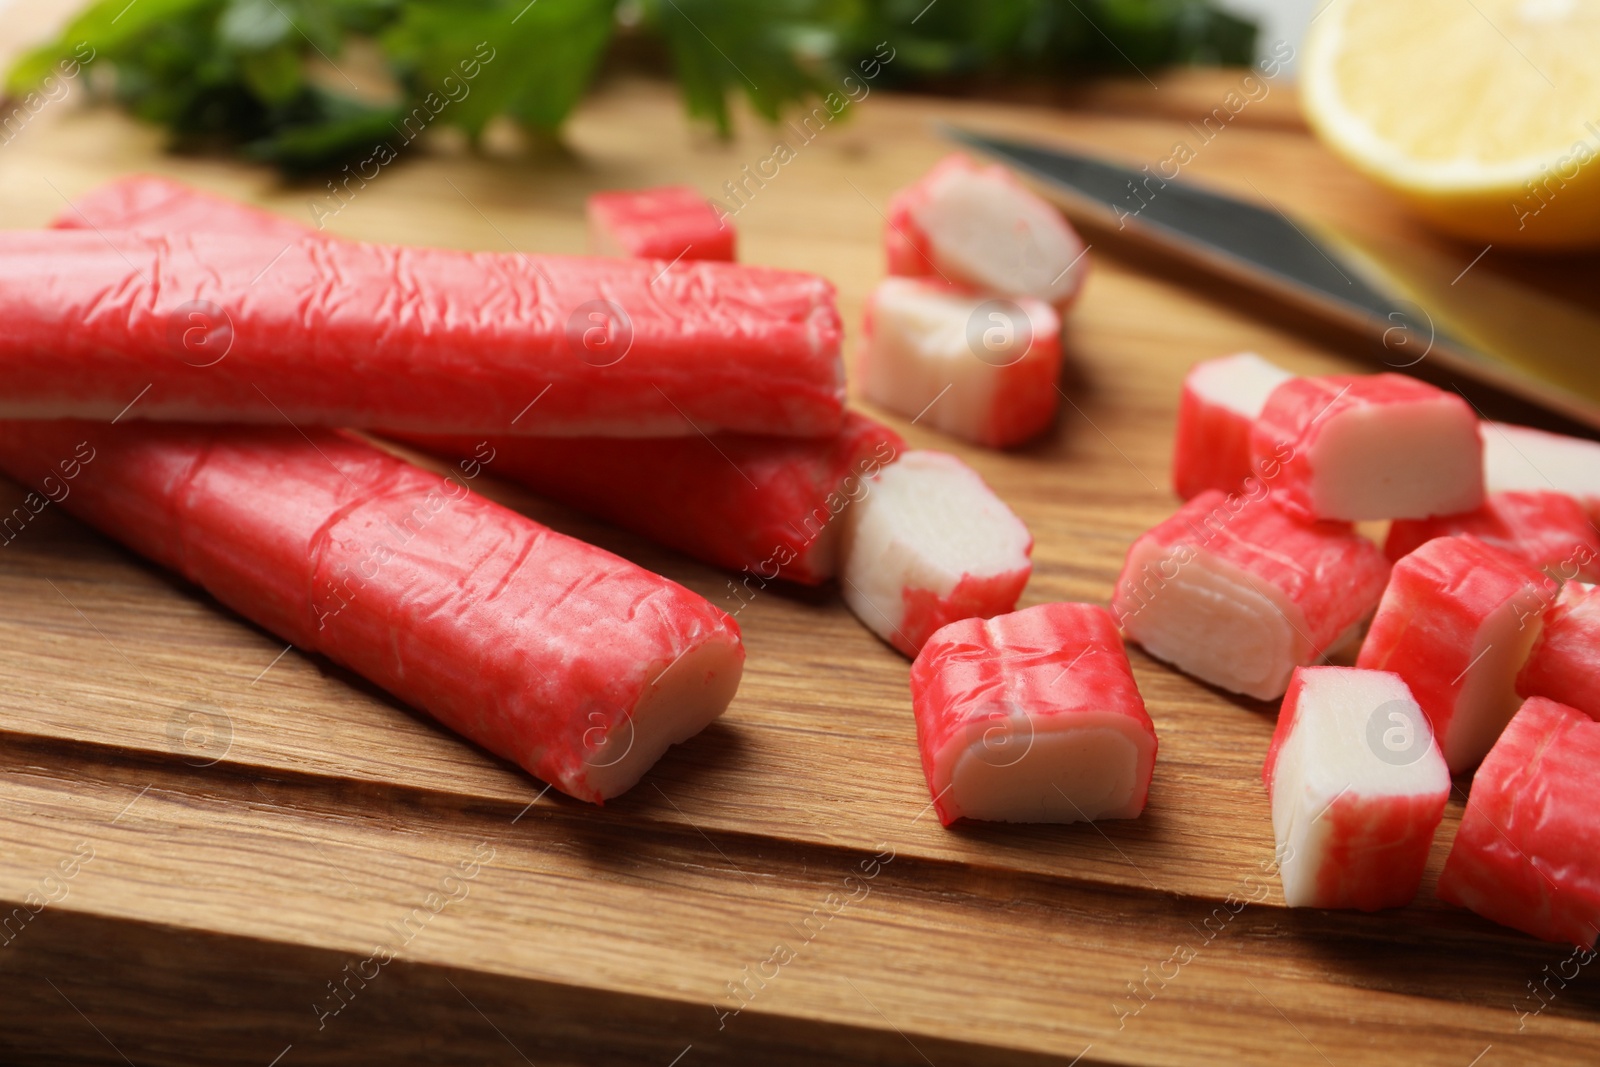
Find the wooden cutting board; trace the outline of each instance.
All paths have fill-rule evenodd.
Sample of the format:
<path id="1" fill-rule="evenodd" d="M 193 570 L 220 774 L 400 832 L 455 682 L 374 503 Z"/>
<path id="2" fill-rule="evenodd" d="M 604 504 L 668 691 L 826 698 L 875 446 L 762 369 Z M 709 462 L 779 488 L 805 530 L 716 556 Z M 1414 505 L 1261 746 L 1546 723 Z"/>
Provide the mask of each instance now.
<path id="1" fill-rule="evenodd" d="M 372 1062 L 702 1065 L 713 1063 L 1361 1064 L 1594 1063 L 1600 1052 L 1600 969 L 1433 900 L 1433 885 L 1462 811 L 1453 797 L 1417 904 L 1378 915 L 1285 910 L 1270 864 L 1274 845 L 1259 772 L 1276 709 L 1213 691 L 1132 651 L 1162 747 L 1146 815 L 1134 822 L 1058 827 L 938 826 L 917 761 L 904 660 L 855 623 L 834 590 L 767 589 L 739 613 L 750 655 L 742 691 L 722 721 L 668 755 L 634 791 L 601 809 L 566 800 L 322 660 L 303 655 L 50 507 L 0 547 L 0 1056 L 15 1062 L 283 1065 Z M 820 272 L 835 280 L 852 337 L 867 292 L 884 271 L 878 241 L 885 198 L 947 151 L 928 129 L 934 115 L 1089 147 L 1139 163 L 1165 157 L 1240 76 L 1226 71 L 1085 89 L 1070 110 L 941 103 L 874 93 L 809 139 L 749 122 L 725 145 L 687 126 L 669 89 L 621 81 L 582 107 L 561 149 L 499 146 L 476 158 L 445 140 L 409 149 L 329 220 L 329 230 L 356 237 L 499 250 L 582 251 L 582 198 L 594 189 L 687 181 L 712 194 L 788 141 L 795 157 L 749 195 L 736 220 L 747 261 Z M 1035 532 L 1035 573 L 1022 601 L 1106 600 L 1128 543 L 1173 510 L 1168 456 L 1181 375 L 1194 360 L 1252 348 L 1302 373 L 1370 368 L 1365 349 L 1232 292 L 1121 254 L 1114 234 L 1092 234 L 1093 275 L 1066 331 L 1072 366 L 1059 426 L 1038 444 L 1006 454 L 969 448 L 888 416 L 914 445 L 952 449 L 982 472 Z M 308 220 L 327 188 L 281 186 L 264 170 L 162 154 L 160 135 L 113 112 L 57 103 L 0 150 L 0 226 L 37 226 L 101 180 L 136 169 L 162 172 Z M 1191 176 L 1248 194 L 1251 179 L 1281 205 L 1428 241 L 1379 193 L 1332 160 L 1304 133 L 1282 87 L 1198 152 Z M 733 610 L 727 575 L 498 484 L 484 486 L 498 500 L 661 572 Z M 1527 266 L 1492 252 L 1474 268 L 1551 277 L 1550 286 L 1594 284 L 1593 265 Z M 1461 382 L 1485 411 L 1540 419 Z M 0 514 L 22 501 L 22 488 L 0 481 Z M 1478 249 L 1438 245 L 1467 264 Z"/>

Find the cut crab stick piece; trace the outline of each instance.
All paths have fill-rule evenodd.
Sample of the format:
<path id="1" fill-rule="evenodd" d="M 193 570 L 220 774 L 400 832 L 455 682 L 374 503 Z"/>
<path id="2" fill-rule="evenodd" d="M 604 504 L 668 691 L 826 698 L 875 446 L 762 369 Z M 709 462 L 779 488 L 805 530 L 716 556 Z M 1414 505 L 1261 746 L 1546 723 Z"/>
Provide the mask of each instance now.
<path id="1" fill-rule="evenodd" d="M 1523 697 L 1542 696 L 1578 709 L 1600 720 L 1600 587 L 1571 581 L 1563 586 L 1555 601 L 1544 614 L 1543 626 L 1526 663 L 1516 679 L 1516 692 Z"/>
<path id="2" fill-rule="evenodd" d="M 946 826 L 960 818 L 1015 822 L 1070 822 L 1135 818 L 1143 811 L 1157 752 L 1156 732 L 1136 686 L 1117 626 L 1103 607 L 1076 603 L 1048 603 L 986 620 L 973 618 L 953 622 L 934 633 L 913 662 L 910 684 L 922 762 L 938 816 Z"/>
<path id="3" fill-rule="evenodd" d="M 1262 700 L 1283 696 L 1295 667 L 1310 665 L 1351 644 L 1382 595 L 1390 567 L 1379 549 L 1343 522 L 1303 523 L 1272 506 L 1266 496 L 1247 497 L 1208 490 L 1193 498 L 1178 512 L 1137 539 L 1130 548 L 1114 591 L 1112 610 L 1124 632 L 1154 656 L 1210 684 Z"/>
<path id="4" fill-rule="evenodd" d="M 1185 376 L 1179 407 L 1172 468 L 1175 491 L 1186 501 L 1206 489 L 1240 492 L 1251 473 L 1250 434 L 1272 390 L 1294 376 L 1252 352 L 1247 352 L 1196 363 Z"/>
<path id="5" fill-rule="evenodd" d="M 208 591 L 225 605 L 297 646 L 340 663 L 478 744 L 581 800 L 599 802 L 629 789 L 670 745 L 690 738 L 724 710 L 738 686 L 744 655 L 737 624 L 697 594 L 590 545 L 566 537 L 470 492 L 462 475 L 443 476 L 415 467 L 340 431 L 40 421 L 0 422 L 0 468 L 27 485 L 39 485 L 67 456 L 83 460 L 70 494 L 59 498 L 68 511 Z"/>
<path id="6" fill-rule="evenodd" d="M 735 232 L 731 222 L 691 187 L 670 186 L 633 191 L 594 193 L 587 200 L 590 252 L 602 256 L 624 256 L 664 260 L 735 260 Z"/>
<path id="7" fill-rule="evenodd" d="M 1481 761 L 1518 707 L 1515 680 L 1541 630 L 1541 618 L 1556 594 L 1556 584 L 1526 561 L 1465 535 L 1433 539 L 1397 562 L 1356 661 L 1360 668 L 1394 671 L 1404 679 L 1427 716 L 1452 774 L 1469 770 Z"/>
<path id="8" fill-rule="evenodd" d="M 1391 524 L 1384 548 L 1389 559 L 1397 560 L 1435 537 L 1465 534 L 1524 559 L 1559 580 L 1600 580 L 1600 535 L 1583 507 L 1571 497 L 1557 492 L 1511 491 L 1490 493 L 1480 509 L 1460 515 L 1423 519 L 1398 520 Z"/>
<path id="9" fill-rule="evenodd" d="M 1032 538 L 1026 526 L 969 466 L 949 453 L 913 449 L 868 480 L 865 495 L 846 511 L 840 573 L 843 597 L 850 608 L 867 627 L 905 655 L 915 657 L 930 635 L 946 624 L 965 618 L 985 618 L 1012 610 L 1031 573 Z"/>
<path id="10" fill-rule="evenodd" d="M 1369 911 L 1406 905 L 1415 898 L 1451 786 L 1449 773 L 1423 714 L 1403 680 L 1394 673 L 1341 667 L 1298 667 L 1286 693 L 1262 773 L 1270 801 L 1284 900 L 1289 907 L 1348 908 Z"/>
<path id="11" fill-rule="evenodd" d="M 1056 208 L 1030 190 L 1001 165 L 980 165 L 965 155 L 955 154 L 944 159 L 919 180 L 894 194 L 889 201 L 885 235 L 889 273 L 904 276 L 932 276 L 977 290 L 1018 298 L 1031 297 L 1064 309 L 1079 293 L 1087 270 L 1086 249 L 1080 237 Z"/>
<path id="12" fill-rule="evenodd" d="M 1013 446 L 1037 435 L 1052 423 L 1059 403 L 1057 386 L 1061 363 L 1059 314 L 1049 305 L 1034 299 L 991 298 L 967 293 L 937 282 L 912 278 L 887 278 L 879 284 L 869 299 L 857 365 L 857 379 L 867 400 L 963 439 L 991 447 Z"/>
<path id="13" fill-rule="evenodd" d="M 1461 824 L 1437 885 L 1439 899 L 1468 908 L 1487 919 L 1545 940 L 1595 948 L 1600 932 L 1600 819 L 1595 812 L 1596 775 L 1600 765 L 1600 724 L 1577 710 L 1537 696 L 1524 703 L 1475 774 Z"/>
<path id="14" fill-rule="evenodd" d="M 292 241 L 308 233 L 308 227 L 287 217 L 231 200 L 172 180 L 151 175 L 131 175 L 109 181 L 77 199 L 50 224 L 55 229 L 124 230 L 156 234 L 201 233 L 246 233 Z"/>
<path id="15" fill-rule="evenodd" d="M 1252 432 L 1251 459 L 1264 478 L 1273 482 L 1273 498 L 1282 507 L 1304 518 L 1357 521 L 1453 515 L 1476 509 L 1483 503 L 1482 449 L 1476 415 L 1464 399 L 1412 378 L 1388 374 L 1294 378 L 1273 389 Z"/>
<path id="16" fill-rule="evenodd" d="M 744 586 L 779 578 L 815 585 L 836 575 L 841 513 L 867 492 L 872 476 L 897 458 L 905 445 L 898 434 L 872 419 L 851 412 L 840 434 L 825 438 L 774 438 L 735 434 L 650 440 L 593 438 L 561 439 L 496 436 L 489 439 L 410 437 L 404 439 L 450 459 L 489 455 L 485 462 L 495 474 L 707 562 L 748 572 Z"/>
<path id="17" fill-rule="evenodd" d="M 1484 453 L 1486 487 L 1490 493 L 1515 490 L 1560 492 L 1572 497 L 1585 507 L 1596 522 L 1600 522 L 1600 442 L 1551 433 L 1527 427 L 1486 421 L 1480 424 Z"/>
<path id="18" fill-rule="evenodd" d="M 681 263 L 663 276 L 654 261 L 522 256 L 383 246 L 309 236 L 290 242 L 258 233 L 155 236 L 64 231 L 0 233 L 0 377 L 6 382 L 0 416 L 116 418 L 346 425 L 430 433 L 524 433 L 555 436 L 675 436 L 727 430 L 806 436 L 838 432 L 844 409 L 839 322 L 830 283 L 811 275 L 710 262 Z"/>

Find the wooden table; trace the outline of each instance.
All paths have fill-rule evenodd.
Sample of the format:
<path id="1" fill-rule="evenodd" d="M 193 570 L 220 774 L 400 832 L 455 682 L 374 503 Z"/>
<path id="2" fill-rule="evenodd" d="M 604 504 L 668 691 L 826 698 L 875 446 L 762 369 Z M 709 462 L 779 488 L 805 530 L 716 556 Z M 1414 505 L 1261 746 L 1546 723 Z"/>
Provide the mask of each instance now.
<path id="1" fill-rule="evenodd" d="M 699 1065 L 713 1063 L 1364 1064 L 1591 1063 L 1600 1058 L 1600 970 L 1531 994 L 1572 955 L 1435 902 L 1432 887 L 1462 811 L 1453 797 L 1417 904 L 1375 916 L 1285 909 L 1269 866 L 1274 846 L 1259 771 L 1275 708 L 1222 694 L 1131 653 L 1162 744 L 1147 813 L 1135 822 L 1053 827 L 938 826 L 917 761 L 904 660 L 855 623 L 834 591 L 766 590 L 741 613 L 750 658 L 743 686 L 728 714 L 603 810 L 565 800 L 325 662 L 302 655 L 50 507 L 0 552 L 0 910 L 14 916 L 0 951 L 0 1058 L 16 1062 L 250 1065 L 376 1062 Z M 1358 368 L 1366 348 L 1120 251 L 1114 235 L 1094 234 L 1094 273 L 1066 332 L 1073 370 L 1057 430 L 1011 454 L 968 448 L 891 418 L 914 444 L 954 450 L 979 469 L 1036 533 L 1035 572 L 1022 603 L 1106 599 L 1128 543 L 1174 508 L 1167 459 L 1180 378 L 1191 361 L 1248 347 L 1305 373 Z M 560 150 L 497 145 L 477 159 L 444 142 L 406 152 L 329 223 L 347 236 L 491 249 L 581 251 L 583 197 L 594 189 L 686 180 L 711 193 L 794 134 L 746 121 L 732 144 L 688 128 L 670 91 L 622 81 L 583 106 Z M 888 195 L 948 150 L 928 130 L 934 115 L 1083 145 L 1139 163 L 1161 158 L 1238 75 L 1172 76 L 1165 95 L 1132 82 L 1085 92 L 1072 111 L 933 102 L 874 93 L 797 152 L 736 217 L 746 259 L 830 276 L 853 334 L 866 293 L 882 273 L 879 217 Z M 307 219 L 318 187 L 289 188 L 244 165 L 162 155 L 160 135 L 113 112 L 57 104 L 0 150 L 0 225 L 37 226 L 95 183 L 127 170 L 158 170 Z M 1312 142 L 1280 88 L 1198 153 L 1191 176 L 1248 194 L 1252 179 L 1282 206 L 1429 241 L 1394 205 Z M 490 495 L 724 601 L 728 576 L 500 485 Z M 1475 268 L 1588 277 L 1593 265 L 1524 266 L 1493 251 Z M 0 513 L 21 500 L 21 488 L 0 482 Z M 1465 384 L 1486 411 L 1520 412 Z M 1478 249 L 1436 245 L 1466 264 Z"/>

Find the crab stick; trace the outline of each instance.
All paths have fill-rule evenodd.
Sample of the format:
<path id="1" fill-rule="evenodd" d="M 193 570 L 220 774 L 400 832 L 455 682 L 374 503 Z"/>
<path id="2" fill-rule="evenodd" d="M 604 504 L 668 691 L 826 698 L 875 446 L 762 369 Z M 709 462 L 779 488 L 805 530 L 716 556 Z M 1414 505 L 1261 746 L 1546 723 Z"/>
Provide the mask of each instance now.
<path id="1" fill-rule="evenodd" d="M 586 202 L 590 252 L 600 256 L 623 256 L 671 261 L 686 260 L 735 260 L 735 232 L 730 221 L 691 187 L 670 186 L 633 191 L 621 191 L 592 194 Z"/>
<path id="2" fill-rule="evenodd" d="M 1563 703 L 1600 720 L 1600 587 L 1571 581 L 1563 586 L 1555 601 L 1545 612 L 1541 631 L 1526 662 L 1516 680 L 1516 692 L 1523 697 L 1541 696 Z"/>
<path id="3" fill-rule="evenodd" d="M 1589 512 L 1596 522 L 1600 522 L 1600 442 L 1556 434 L 1511 424 L 1482 422 L 1486 488 L 1491 492 L 1518 490 L 1562 492 L 1577 499 Z"/>
<path id="4" fill-rule="evenodd" d="M 1169 518 L 1137 539 L 1129 550 L 1114 592 L 1112 610 L 1125 633 L 1152 655 L 1210 684 L 1262 700 L 1283 696 L 1295 667 L 1311 665 L 1352 642 L 1381 597 L 1390 567 L 1379 549 L 1343 522 L 1302 523 L 1278 509 L 1263 495 L 1249 497 L 1210 490 L 1200 493 Z"/>
<path id="5" fill-rule="evenodd" d="M 665 275 L 654 261 L 524 256 L 394 247 L 308 236 L 288 241 L 264 232 L 173 235 L 46 231 L 0 233 L 0 376 L 6 383 L 0 416 L 115 418 L 348 425 L 428 433 L 523 433 L 551 436 L 678 436 L 725 430 L 808 436 L 838 432 L 844 409 L 840 330 L 831 284 L 813 275 L 710 262 L 680 263 Z"/>
<path id="6" fill-rule="evenodd" d="M 1398 520 L 1392 523 L 1383 548 L 1393 562 L 1435 537 L 1467 534 L 1525 560 L 1561 581 L 1581 578 L 1591 581 L 1600 579 L 1600 535 L 1584 508 L 1569 495 L 1548 491 L 1508 491 L 1489 494 L 1481 508 L 1464 514 L 1425 519 Z"/>
<path id="7" fill-rule="evenodd" d="M 306 234 L 309 227 L 283 216 L 213 194 L 172 180 L 152 175 L 130 175 L 107 182 L 76 199 L 51 222 L 52 229 L 126 230 L 154 234 L 203 233 L 207 232 L 244 233 L 280 238 L 280 242 L 293 241 Z"/>
<path id="8" fill-rule="evenodd" d="M 1388 374 L 1294 378 L 1273 389 L 1252 432 L 1251 461 L 1274 485 L 1274 499 L 1281 506 L 1304 518 L 1352 521 L 1415 518 L 1463 513 L 1479 507 L 1483 500 L 1482 449 L 1475 412 L 1462 398 L 1407 376 Z"/>
<path id="9" fill-rule="evenodd" d="M 1556 590 L 1555 583 L 1524 560 L 1465 535 L 1432 539 L 1397 562 L 1356 661 L 1360 668 L 1393 671 L 1404 679 L 1427 716 L 1452 773 L 1465 772 L 1481 761 L 1519 705 L 1514 682 L 1541 630 L 1541 619 Z"/>
<path id="10" fill-rule="evenodd" d="M 1012 610 L 1031 573 L 1032 537 L 1023 522 L 998 498 L 978 474 L 956 457 L 940 452 L 913 449 L 868 479 L 864 495 L 846 510 L 840 572 L 843 597 L 850 608 L 867 627 L 905 655 L 914 657 L 938 628 L 963 618 L 986 618 Z"/>
<path id="11" fill-rule="evenodd" d="M 915 183 L 897 192 L 889 201 L 885 235 L 889 272 L 900 276 L 935 276 L 949 283 L 1016 298 L 1031 297 L 1064 309 L 1076 298 L 1087 272 L 1086 246 L 1058 210 L 1019 182 L 1004 166 L 978 164 L 965 155 L 955 154 L 944 159 Z"/>
<path id="12" fill-rule="evenodd" d="M 1419 888 L 1435 830 L 1441 820 L 1451 787 L 1448 769 L 1434 742 L 1426 719 L 1403 680 L 1394 673 L 1341 667 L 1298 667 L 1286 693 L 1262 773 L 1270 801 L 1285 902 L 1290 907 L 1349 908 L 1369 911 L 1409 904 Z"/>
<path id="13" fill-rule="evenodd" d="M 1035 437 L 1053 421 L 1059 402 L 1058 384 L 1061 362 L 1059 314 L 1049 305 L 1034 299 L 999 299 L 975 295 L 926 279 L 890 277 L 881 282 L 868 300 L 856 377 L 867 400 L 962 439 L 991 447 L 1007 447 Z"/>
<path id="14" fill-rule="evenodd" d="M 561 439 L 496 436 L 488 439 L 409 437 L 405 440 L 452 459 L 474 455 L 487 445 L 495 474 L 712 564 L 746 571 L 760 584 L 775 577 L 815 585 L 836 575 L 841 512 L 867 492 L 873 475 L 897 458 L 905 444 L 893 430 L 860 414 L 847 413 L 842 432 L 827 438 L 772 438 L 735 434 L 650 440 L 593 438 Z"/>
<path id="15" fill-rule="evenodd" d="M 1600 818 L 1595 817 L 1596 769 L 1600 767 L 1600 724 L 1577 710 L 1538 696 L 1524 703 L 1475 774 L 1461 824 L 1437 885 L 1439 898 L 1467 908 L 1488 919 L 1545 940 L 1594 948 L 1600 933 Z"/>
<path id="16" fill-rule="evenodd" d="M 0 422 L 0 468 L 24 483 L 38 485 L 63 458 L 89 453 L 62 504 L 68 511 L 205 589 L 223 604 L 293 644 L 340 663 L 471 740 L 577 798 L 598 802 L 627 790 L 671 744 L 688 739 L 723 712 L 737 688 L 745 655 L 736 623 L 695 593 L 594 547 L 564 536 L 470 492 L 464 478 L 426 472 L 341 431 L 45 421 Z"/>
<path id="17" fill-rule="evenodd" d="M 1196 363 L 1185 376 L 1179 406 L 1172 468 L 1174 487 L 1179 496 L 1187 500 L 1207 489 L 1240 492 L 1251 473 L 1250 441 L 1252 429 L 1273 389 L 1294 376 L 1255 354 L 1246 352 Z"/>
<path id="18" fill-rule="evenodd" d="M 987 619 L 970 618 L 953 622 L 934 633 L 913 662 L 910 682 L 922 763 L 938 816 L 946 826 L 960 818 L 1015 822 L 1075 822 L 1138 817 L 1144 807 L 1157 752 L 1157 736 L 1137 687 L 1116 625 L 1104 608 L 1090 604 L 1050 603 Z"/>

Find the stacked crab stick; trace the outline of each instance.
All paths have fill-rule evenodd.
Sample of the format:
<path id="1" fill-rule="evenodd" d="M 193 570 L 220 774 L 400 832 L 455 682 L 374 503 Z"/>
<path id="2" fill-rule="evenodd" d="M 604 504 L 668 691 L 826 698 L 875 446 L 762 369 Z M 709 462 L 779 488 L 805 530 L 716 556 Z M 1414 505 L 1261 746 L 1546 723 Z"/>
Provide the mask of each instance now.
<path id="1" fill-rule="evenodd" d="M 1262 773 L 1270 802 L 1285 903 L 1291 907 L 1350 908 L 1370 911 L 1409 904 L 1419 888 L 1435 830 L 1441 820 L 1451 786 L 1449 772 L 1431 736 L 1428 723 L 1401 677 L 1389 672 L 1339 667 L 1298 667 L 1285 696 Z"/>
<path id="2" fill-rule="evenodd" d="M 971 618 L 949 624 L 932 635 L 914 661 L 910 681 L 922 764 L 938 816 L 946 826 L 961 818 L 1017 822 L 1074 822 L 1137 817 L 1143 810 L 1157 752 L 1157 735 L 1136 686 L 1116 624 L 1102 607 L 1087 604 L 1049 603 L 986 620 Z"/>
<path id="3" fill-rule="evenodd" d="M 771 438 L 737 434 L 652 440 L 591 438 L 561 439 L 496 436 L 488 439 L 413 437 L 404 438 L 434 453 L 454 458 L 474 455 L 485 442 L 493 452 L 492 469 L 500 476 L 715 565 L 744 570 L 760 581 L 781 578 L 812 585 L 836 576 L 841 512 L 866 493 L 872 477 L 896 459 L 905 446 L 897 433 L 869 418 L 847 411 L 842 432 L 827 438 Z"/>
<path id="4" fill-rule="evenodd" d="M 1051 424 L 1058 404 L 1056 388 L 1061 366 L 1060 317 L 1052 306 L 1034 298 L 995 299 L 924 279 L 894 277 L 882 281 L 869 298 L 858 355 L 857 382 L 870 401 L 960 438 L 990 447 L 1005 447 L 1029 440 Z"/>
<path id="5" fill-rule="evenodd" d="M 915 657 L 932 634 L 944 625 L 964 618 L 986 618 L 1012 610 L 1031 573 L 1032 537 L 1023 522 L 997 497 L 978 474 L 956 457 L 940 452 L 914 449 L 867 479 L 864 495 L 846 510 L 840 569 L 841 591 L 848 606 L 866 626 L 905 655 Z"/>
<path id="6" fill-rule="evenodd" d="M 838 321 L 831 284 L 816 276 L 707 262 L 681 264 L 663 276 L 654 261 L 519 256 L 375 245 L 310 236 L 288 243 L 259 234 L 153 236 L 64 231 L 0 233 L 0 374 L 7 383 L 0 415 L 112 418 L 122 413 L 149 419 L 349 425 L 420 432 L 526 432 L 550 435 L 668 436 L 726 429 L 809 436 L 837 432 L 844 408 Z M 541 404 L 533 418 L 518 418 L 536 398 Z"/>
<path id="7" fill-rule="evenodd" d="M 1594 948 L 1600 935 L 1600 820 L 1595 817 L 1596 777 L 1600 764 L 1600 724 L 1577 710 L 1548 699 L 1533 698 L 1524 703 L 1475 774 L 1460 827 L 1438 882 L 1437 895 L 1491 920 L 1543 939 Z"/>
<path id="8" fill-rule="evenodd" d="M 1377 546 L 1357 534 L 1348 522 L 1302 522 L 1274 507 L 1266 496 L 1246 497 L 1208 489 L 1192 499 L 1174 515 L 1134 541 L 1115 587 L 1112 609 L 1124 632 L 1153 655 L 1210 684 L 1262 700 L 1283 696 L 1295 668 L 1310 665 L 1350 644 L 1382 596 L 1390 567 Z"/>
<path id="9" fill-rule="evenodd" d="M 1509 424 L 1486 422 L 1481 425 L 1484 454 L 1486 486 L 1489 492 L 1520 490 L 1562 492 L 1576 499 L 1600 522 L 1600 443 Z"/>
<path id="10" fill-rule="evenodd" d="M 1506 491 L 1489 494 L 1480 508 L 1464 514 L 1423 519 L 1397 520 L 1391 524 L 1384 547 L 1388 559 L 1397 560 L 1435 537 L 1467 535 L 1526 560 L 1561 581 L 1581 578 L 1590 581 L 1600 580 L 1600 535 L 1581 503 L 1566 494 L 1548 491 Z"/>
<path id="11" fill-rule="evenodd" d="M 735 231 L 727 218 L 690 187 L 671 186 L 639 190 L 592 194 L 586 202 L 590 253 L 602 256 L 619 256 L 663 260 L 735 260 Z"/>
<path id="12" fill-rule="evenodd" d="M 1542 629 L 1525 664 L 1516 679 L 1516 692 L 1523 697 L 1541 696 L 1571 706 L 1595 718 L 1600 718 L 1600 587 L 1571 581 L 1563 586 L 1557 598 L 1544 612 Z"/>
<path id="13" fill-rule="evenodd" d="M 1525 560 L 1465 535 L 1433 539 L 1397 562 L 1356 661 L 1359 667 L 1396 673 L 1405 680 L 1426 715 L 1452 774 L 1469 770 L 1483 759 L 1517 708 L 1516 679 L 1540 633 L 1543 613 L 1558 591 L 1555 583 Z"/>
<path id="14" fill-rule="evenodd" d="M 1281 507 L 1303 518 L 1355 521 L 1430 517 L 1471 511 L 1482 505 L 1484 492 L 1482 449 L 1476 415 L 1463 399 L 1412 378 L 1394 374 L 1292 378 L 1273 389 L 1252 429 L 1251 464 L 1273 485 L 1272 498 Z"/>
<path id="15" fill-rule="evenodd" d="M 89 455 L 62 506 L 155 562 L 178 572 L 228 606 L 292 643 L 341 663 L 473 741 L 579 799 L 598 802 L 629 789 L 670 744 L 686 740 L 723 712 L 737 688 L 745 655 L 736 623 L 698 595 L 590 545 L 566 537 L 469 492 L 462 481 L 423 471 L 340 431 L 41 421 L 0 422 L 0 469 L 33 486 L 52 475 L 64 457 Z"/>
<path id="16" fill-rule="evenodd" d="M 965 155 L 955 154 L 944 159 L 918 181 L 896 193 L 889 201 L 885 234 L 889 273 L 904 276 L 929 276 L 976 291 L 1033 298 L 1063 309 L 1077 297 L 1087 270 L 1086 249 L 1081 239 L 1057 209 L 1024 186 L 1003 166 L 978 164 Z"/>
<path id="17" fill-rule="evenodd" d="M 1178 414 L 1172 472 L 1175 490 L 1185 501 L 1210 488 L 1230 493 L 1242 490 L 1251 474 L 1251 434 L 1271 392 L 1294 376 L 1253 353 L 1242 353 L 1196 363 L 1184 378 Z"/>

